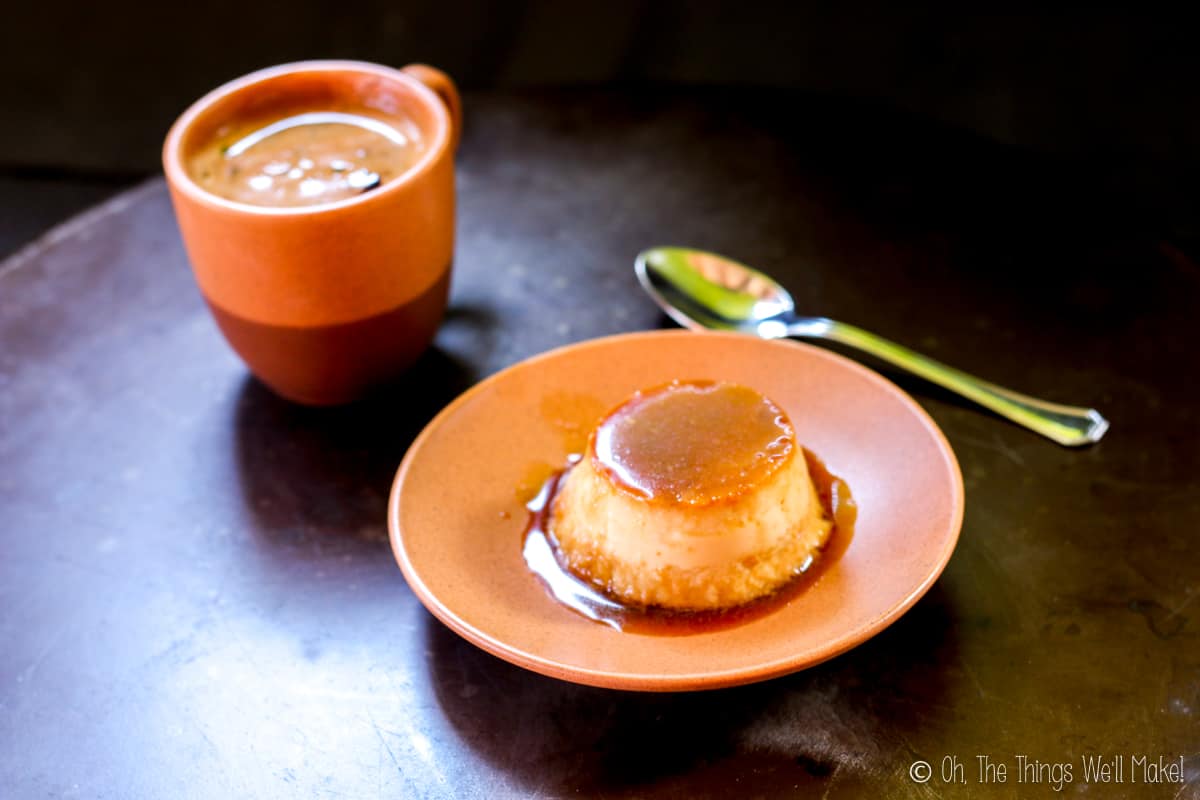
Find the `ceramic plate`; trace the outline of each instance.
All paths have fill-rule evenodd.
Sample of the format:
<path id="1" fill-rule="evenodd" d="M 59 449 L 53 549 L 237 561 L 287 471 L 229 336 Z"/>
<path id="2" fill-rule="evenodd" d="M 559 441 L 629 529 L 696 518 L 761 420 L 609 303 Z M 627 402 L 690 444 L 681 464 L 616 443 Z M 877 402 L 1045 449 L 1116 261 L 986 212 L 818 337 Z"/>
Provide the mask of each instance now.
<path id="1" fill-rule="evenodd" d="M 843 357 L 809 345 L 730 334 L 657 331 L 592 340 L 536 356 L 486 379 L 452 402 L 421 432 L 399 467 L 389 502 L 391 544 L 407 581 L 425 606 L 450 628 L 490 653 L 539 673 L 588 685 L 647 691 L 693 690 L 749 683 L 807 668 L 856 646 L 892 623 L 924 594 L 943 570 L 956 544 L 963 513 L 963 482 L 954 454 L 935 423 L 910 397 L 879 375 Z M 524 564 L 521 547 L 528 516 L 525 505 L 551 469 L 564 466 L 569 454 L 581 451 L 588 432 L 604 413 L 636 390 L 675 379 L 730 380 L 754 387 L 785 408 L 800 441 L 848 483 L 858 504 L 858 520 L 847 550 L 812 586 L 778 610 L 734 627 L 682 636 L 624 633 L 576 614 L 553 599 Z"/>

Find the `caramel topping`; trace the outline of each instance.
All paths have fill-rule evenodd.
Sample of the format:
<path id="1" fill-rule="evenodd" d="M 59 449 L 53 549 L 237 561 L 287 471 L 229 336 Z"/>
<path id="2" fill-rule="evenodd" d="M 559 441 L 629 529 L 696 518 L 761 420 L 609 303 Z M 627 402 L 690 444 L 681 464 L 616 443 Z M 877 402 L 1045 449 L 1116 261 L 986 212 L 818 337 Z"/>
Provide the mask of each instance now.
<path id="1" fill-rule="evenodd" d="M 700 505 L 738 496 L 770 475 L 793 455 L 795 447 L 793 430 L 782 409 L 754 390 L 734 383 L 678 382 L 637 394 L 609 414 L 596 430 L 591 441 L 594 464 L 615 486 L 642 498 Z"/>

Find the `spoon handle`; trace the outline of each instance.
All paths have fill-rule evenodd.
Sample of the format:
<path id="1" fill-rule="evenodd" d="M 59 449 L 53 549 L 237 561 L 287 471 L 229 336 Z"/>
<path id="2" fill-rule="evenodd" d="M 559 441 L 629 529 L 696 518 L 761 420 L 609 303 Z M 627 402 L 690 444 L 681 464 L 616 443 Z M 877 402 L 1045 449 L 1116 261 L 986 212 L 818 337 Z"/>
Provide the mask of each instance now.
<path id="1" fill-rule="evenodd" d="M 789 336 L 824 338 L 853 347 L 965 397 L 1012 421 L 1065 446 L 1081 446 L 1099 441 L 1109 427 L 1109 422 L 1096 410 L 1043 401 L 984 381 L 857 327 L 827 319 L 799 319 L 787 326 Z"/>

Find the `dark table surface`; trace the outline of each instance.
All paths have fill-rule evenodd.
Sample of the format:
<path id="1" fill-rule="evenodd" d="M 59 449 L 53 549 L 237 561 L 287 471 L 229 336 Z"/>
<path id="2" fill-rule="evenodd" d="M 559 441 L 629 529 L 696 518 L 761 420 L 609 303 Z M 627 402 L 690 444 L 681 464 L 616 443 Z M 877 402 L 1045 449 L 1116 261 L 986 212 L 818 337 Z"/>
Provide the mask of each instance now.
<path id="1" fill-rule="evenodd" d="M 755 796 L 916 797 L 943 795 L 942 765 L 963 764 L 961 793 L 1015 797 L 1054 796 L 1055 773 L 1019 774 L 1018 756 L 1072 767 L 1065 795 L 1200 797 L 1200 422 L 1195 334 L 1200 303 L 1200 267 L 1119 200 L 1103 195 L 1082 171 L 878 110 L 803 95 L 708 93 L 642 95 L 596 92 L 472 96 L 460 159 L 458 248 L 450 312 L 433 348 L 394 391 L 346 409 L 310 410 L 283 403 L 254 381 L 221 340 L 194 288 L 163 184 L 153 180 L 73 220 L 0 264 L 0 797 Z M 1066 450 L 917 381 L 890 374 L 932 414 L 957 451 L 967 487 L 966 519 L 957 551 L 940 581 L 905 617 L 872 641 L 819 667 L 762 684 L 707 693 L 648 695 L 580 687 L 530 673 L 480 652 L 432 619 L 406 586 L 387 545 L 384 503 L 394 470 L 415 433 L 447 401 L 482 376 L 560 343 L 666 324 L 633 281 L 632 255 L 653 243 L 689 243 L 737 256 L 784 279 L 805 309 L 853 322 L 1002 384 L 1052 399 L 1099 407 L 1113 422 L 1106 440 L 1090 449 Z M 1085 783 L 1081 757 L 1124 757 L 1124 784 Z M 1182 766 L 1184 783 L 1147 784 L 1139 756 Z M 1007 782 L 981 783 L 978 756 L 1007 765 Z M 908 767 L 919 758 L 934 765 L 929 786 L 911 781 Z"/>

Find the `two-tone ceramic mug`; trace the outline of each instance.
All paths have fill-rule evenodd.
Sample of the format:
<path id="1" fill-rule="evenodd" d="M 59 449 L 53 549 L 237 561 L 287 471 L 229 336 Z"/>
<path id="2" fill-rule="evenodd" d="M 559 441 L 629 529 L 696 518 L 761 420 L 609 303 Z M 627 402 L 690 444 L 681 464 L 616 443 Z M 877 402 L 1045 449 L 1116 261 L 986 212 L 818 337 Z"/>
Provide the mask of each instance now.
<path id="1" fill-rule="evenodd" d="M 164 143 L 163 162 L 178 223 L 198 286 L 225 338 L 258 378 L 282 396 L 305 404 L 326 405 L 352 401 L 410 366 L 431 342 L 445 311 L 453 256 L 455 215 L 454 155 L 461 129 L 461 105 L 453 82 L 442 72 L 420 64 L 399 69 L 351 61 L 310 61 L 264 69 L 228 83 L 195 102 L 173 125 Z M 277 108 L 327 102 L 401 114 L 418 130 L 424 147 L 406 171 L 361 194 L 318 205 L 271 207 L 228 199 L 204 188 L 189 171 L 189 162 L 215 135 L 237 121 Z"/>

